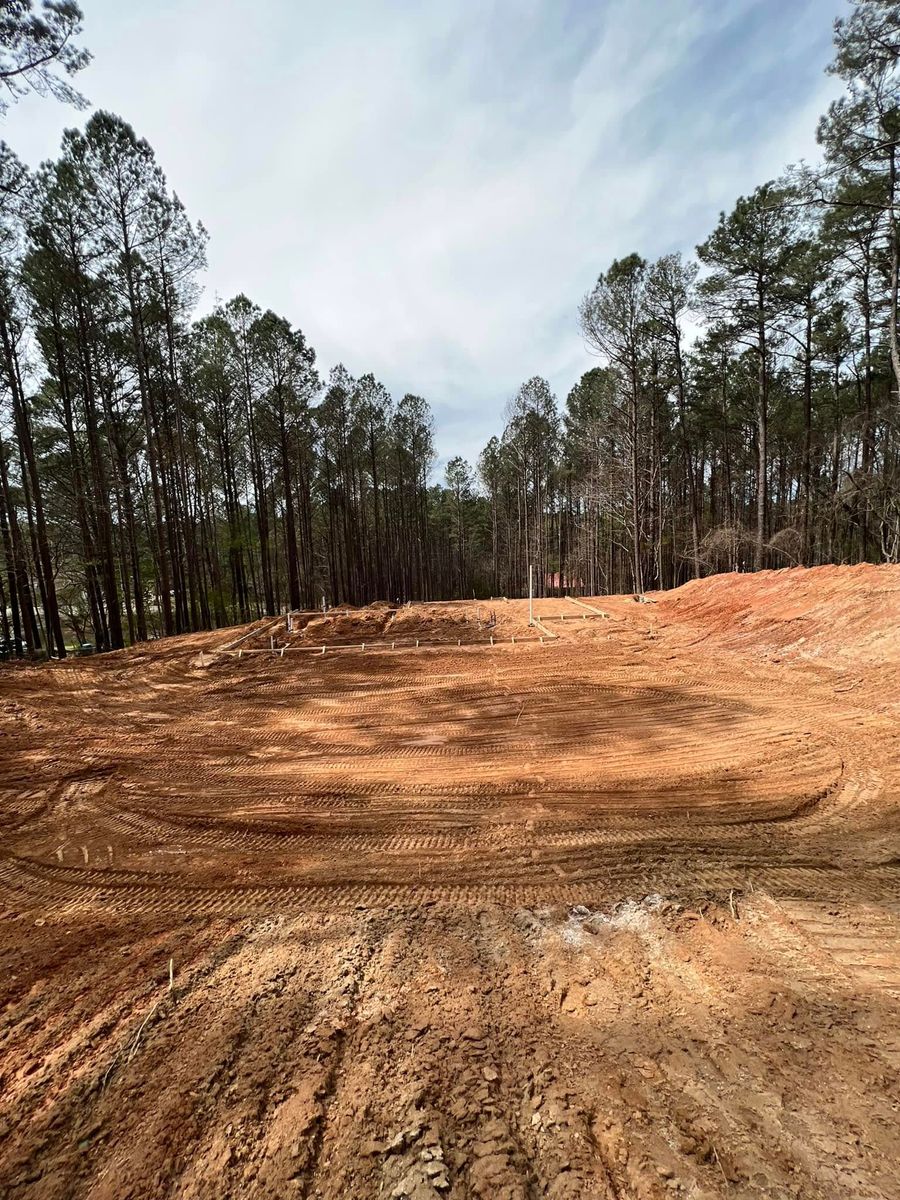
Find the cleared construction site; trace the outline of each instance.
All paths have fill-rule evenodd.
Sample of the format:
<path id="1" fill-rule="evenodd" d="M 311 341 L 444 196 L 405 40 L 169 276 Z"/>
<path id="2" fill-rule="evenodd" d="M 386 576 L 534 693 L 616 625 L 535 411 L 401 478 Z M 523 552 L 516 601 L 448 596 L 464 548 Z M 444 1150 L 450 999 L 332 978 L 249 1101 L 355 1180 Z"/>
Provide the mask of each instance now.
<path id="1" fill-rule="evenodd" d="M 62 665 L 0 667 L 0 991 L 0 1197 L 286 1197 L 531 1200 L 535 1198 L 900 1197 L 896 1148 L 900 1094 L 900 567 L 862 565 L 714 576 L 656 596 L 505 600 L 398 605 L 289 614 L 234 630 L 169 639 Z"/>

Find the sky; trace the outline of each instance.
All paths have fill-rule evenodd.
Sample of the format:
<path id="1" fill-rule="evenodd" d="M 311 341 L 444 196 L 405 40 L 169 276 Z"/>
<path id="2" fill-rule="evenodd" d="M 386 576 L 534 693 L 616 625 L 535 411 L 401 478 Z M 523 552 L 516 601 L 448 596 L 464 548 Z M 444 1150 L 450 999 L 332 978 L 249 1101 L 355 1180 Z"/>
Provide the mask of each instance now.
<path id="1" fill-rule="evenodd" d="M 460 452 L 474 463 L 487 438 L 502 431 L 504 407 L 522 382 L 535 375 L 547 377 L 560 403 L 592 360 L 577 330 L 578 301 L 614 259 L 636 251 L 648 259 L 676 250 L 690 253 L 738 197 L 801 159 L 816 160 L 815 122 L 840 87 L 827 75 L 833 19 L 847 8 L 843 0 L 407 0 L 83 0 L 84 42 L 95 58 L 75 81 L 93 106 L 117 112 L 151 143 L 172 187 L 211 234 L 200 313 L 239 292 L 287 317 L 315 347 L 322 374 L 339 361 L 355 376 L 372 371 L 398 399 L 407 391 L 425 396 L 433 408 L 440 463 Z M 62 129 L 81 123 L 86 114 L 31 96 L 12 108 L 0 133 L 31 166 L 57 153 Z"/>

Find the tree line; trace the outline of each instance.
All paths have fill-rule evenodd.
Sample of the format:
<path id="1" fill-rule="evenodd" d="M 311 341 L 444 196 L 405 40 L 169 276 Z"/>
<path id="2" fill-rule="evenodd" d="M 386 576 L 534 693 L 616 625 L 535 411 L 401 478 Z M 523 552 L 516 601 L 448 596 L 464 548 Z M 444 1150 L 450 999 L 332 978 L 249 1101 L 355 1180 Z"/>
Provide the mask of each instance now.
<path id="1" fill-rule="evenodd" d="M 827 562 L 900 561 L 900 469 L 897 175 L 900 9 L 888 0 L 862 0 L 836 25 L 833 71 L 846 87 L 819 124 L 822 165 L 791 170 L 724 212 L 694 259 L 671 253 L 651 262 L 634 253 L 612 262 L 580 304 L 577 316 L 585 342 L 599 358 L 559 405 L 545 379 L 529 379 L 507 405 L 503 432 L 490 440 L 474 465 L 453 457 L 438 481 L 432 412 L 422 396 L 395 398 L 370 374 L 354 378 L 342 364 L 324 373 L 305 335 L 287 319 L 240 295 L 194 320 L 207 247 L 207 232 L 187 214 L 149 147 L 122 118 L 100 111 L 64 135 L 59 157 L 30 173 L 5 144 L 0 145 L 0 638 L 11 653 L 64 655 L 74 639 L 108 650 L 153 636 L 203 629 L 325 603 L 523 594 L 532 563 L 539 593 L 568 589 L 592 593 L 670 587 L 708 572 Z M 52 68 L 71 74 L 86 65 L 76 4 L 17 0 L 0 23 L 0 77 L 9 103 L 29 87 L 78 103 L 81 97 Z"/>

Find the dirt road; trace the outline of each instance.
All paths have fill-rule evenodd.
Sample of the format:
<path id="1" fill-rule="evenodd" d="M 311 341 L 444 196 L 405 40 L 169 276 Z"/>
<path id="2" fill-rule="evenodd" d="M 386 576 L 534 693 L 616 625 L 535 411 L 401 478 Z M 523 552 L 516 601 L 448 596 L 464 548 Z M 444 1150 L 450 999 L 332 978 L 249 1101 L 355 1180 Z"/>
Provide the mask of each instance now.
<path id="1" fill-rule="evenodd" d="M 539 628 L 529 628 L 525 602 L 394 607 L 295 617 L 291 631 L 262 623 L 229 654 L 211 653 L 246 631 L 197 636 L 49 668 L 5 668 L 0 676 L 0 992 L 0 1197 L 499 1197 L 900 1197 L 897 1141 L 900 1101 L 900 744 L 900 568 L 862 567 L 718 577 L 639 603 L 629 597 L 538 601 Z"/>

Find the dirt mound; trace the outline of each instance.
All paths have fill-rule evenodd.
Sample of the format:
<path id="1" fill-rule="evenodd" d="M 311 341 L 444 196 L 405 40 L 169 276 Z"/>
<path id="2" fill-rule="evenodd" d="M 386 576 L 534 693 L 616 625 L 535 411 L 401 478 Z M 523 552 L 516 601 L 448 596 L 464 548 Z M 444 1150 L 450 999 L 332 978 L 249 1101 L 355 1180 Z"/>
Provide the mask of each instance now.
<path id="1" fill-rule="evenodd" d="M 302 618 L 296 623 L 302 626 L 295 635 L 286 636 L 283 629 L 276 633 L 276 645 L 314 645 L 329 644 L 338 645 L 369 642 L 383 637 L 394 616 L 394 608 L 385 604 L 375 604 L 361 609 L 346 608 L 338 609 L 306 619 Z"/>
<path id="2" fill-rule="evenodd" d="M 290 633 L 285 620 L 261 624 L 256 634 L 242 643 L 243 650 L 331 647 L 415 647 L 418 642 L 423 647 L 489 644 L 492 636 L 499 641 L 538 636 L 529 628 L 526 610 L 520 602 L 498 601 L 417 602 L 394 606 L 380 601 L 361 608 L 339 607 L 324 613 L 306 612 L 292 614 Z"/>
<path id="3" fill-rule="evenodd" d="M 666 621 L 692 624 L 731 648 L 777 652 L 793 658 L 816 659 L 838 665 L 900 663 L 900 566 L 862 564 L 852 567 L 826 566 L 811 568 L 792 568 L 748 574 L 730 573 L 691 582 L 671 592 L 655 594 L 658 617 Z"/>
<path id="4" fill-rule="evenodd" d="M 451 644 L 459 640 L 464 644 L 483 642 L 487 643 L 492 635 L 499 639 L 507 639 L 512 635 L 525 636 L 528 632 L 527 623 L 523 624 L 508 602 L 500 601 L 445 603 L 407 605 L 398 610 L 392 628 L 392 636 L 418 639 L 430 643 Z"/>

